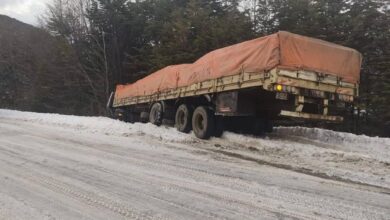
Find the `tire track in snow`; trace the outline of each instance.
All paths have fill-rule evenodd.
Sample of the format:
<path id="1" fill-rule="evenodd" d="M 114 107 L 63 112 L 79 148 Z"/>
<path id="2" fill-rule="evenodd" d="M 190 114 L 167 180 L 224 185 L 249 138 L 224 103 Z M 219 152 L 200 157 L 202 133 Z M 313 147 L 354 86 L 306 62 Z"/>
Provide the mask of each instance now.
<path id="1" fill-rule="evenodd" d="M 161 182 L 159 185 L 165 185 L 165 188 L 171 190 L 178 192 L 183 192 L 201 195 L 210 199 L 214 201 L 220 201 L 225 204 L 232 207 L 236 206 L 240 206 L 244 209 L 248 209 L 250 207 L 253 211 L 260 208 L 263 210 L 284 218 L 299 219 L 314 219 L 308 216 L 294 212 L 286 211 L 282 214 L 279 209 L 266 204 L 262 204 L 255 202 L 243 201 L 235 198 L 226 194 L 224 195 L 216 192 L 212 193 L 207 191 L 193 189 L 190 185 L 183 183 L 181 185 Z M 177 203 L 161 198 L 152 196 L 153 198 L 177 207 L 188 210 L 188 211 L 197 213 L 208 218 L 219 219 L 223 219 L 223 216 L 214 213 L 206 212 L 202 210 L 187 204 L 181 204 Z M 191 172 L 193 172 L 209 176 L 209 177 L 215 177 L 213 183 L 217 179 L 218 175 L 208 173 L 202 170 L 189 168 Z M 16 153 L 13 150 L 8 152 L 13 155 L 15 160 L 20 159 L 26 160 L 23 165 L 30 163 L 36 163 L 35 161 L 31 161 L 27 158 L 19 158 L 20 154 Z M 103 167 L 98 166 L 94 166 L 93 168 L 108 173 L 113 174 L 112 170 L 108 170 Z M 171 165 L 163 165 L 160 169 L 165 169 L 169 168 L 171 170 L 178 167 Z M 62 192 L 64 191 L 70 193 L 74 196 L 78 196 L 73 191 L 66 188 L 62 187 Z M 86 199 L 89 203 L 92 200 L 87 197 L 87 199 L 82 193 L 80 198 Z M 141 182 L 137 184 L 142 185 L 149 183 L 145 180 L 143 180 L 147 182 Z M 120 207 L 114 205 L 114 210 L 125 210 L 123 209 L 115 208 L 116 207 Z M 150 179 L 149 182 L 155 182 L 157 179 Z M 56 160 L 63 161 L 63 158 L 55 158 Z M 146 158 L 142 161 L 147 161 L 150 163 L 149 158 Z M 232 178 L 225 175 L 222 176 L 228 179 Z M 188 167 L 182 167 L 178 164 L 179 167 L 189 169 Z M 63 170 L 59 170 L 56 172 L 64 172 Z M 200 176 L 195 178 L 201 180 Z M 52 182 L 43 181 L 46 183 L 50 183 Z M 97 204 L 103 205 L 108 203 L 99 204 L 100 202 Z M 2 148 L 1 151 L 5 151 Z M 107 204 L 113 204 L 112 202 Z M 121 211 L 125 216 L 125 214 Z"/>
<path id="2" fill-rule="evenodd" d="M 239 150 L 242 151 L 248 149 L 246 153 L 253 151 L 258 151 L 258 149 L 247 145 L 229 140 L 229 142 L 226 140 L 218 138 L 213 139 L 208 141 L 200 140 L 196 141 L 197 144 L 191 143 L 190 145 L 196 148 L 204 150 L 211 152 L 217 153 L 233 158 L 254 162 L 261 165 L 266 165 L 281 169 L 287 170 L 320 178 L 330 180 L 336 181 L 349 184 L 359 188 L 363 187 L 368 190 L 373 192 L 377 192 L 390 195 L 390 188 L 354 180 L 336 175 L 330 175 L 326 173 L 319 170 L 314 170 L 306 167 L 300 166 L 296 166 L 286 163 L 278 163 L 271 160 L 263 159 L 252 157 L 237 151 L 233 149 L 226 148 L 226 150 L 216 149 L 218 145 L 218 147 L 224 146 L 224 147 L 233 145 L 238 146 Z M 319 147 L 324 147 L 321 143 Z M 383 163 L 385 166 L 389 166 L 387 164 Z M 285 159 L 288 160 L 288 158 Z"/>
<path id="3" fill-rule="evenodd" d="M 146 183 L 155 181 L 162 184 L 168 190 L 170 194 L 175 194 L 179 195 L 183 192 L 189 192 L 192 196 L 196 195 L 211 198 L 207 200 L 220 200 L 224 207 L 236 205 L 238 200 L 241 200 L 247 209 L 236 208 L 242 214 L 239 216 L 254 216 L 257 212 L 252 212 L 262 208 L 261 206 L 250 206 L 256 202 L 253 198 L 259 199 L 265 210 L 269 205 L 271 210 L 276 210 L 274 218 L 294 218 L 295 215 L 299 219 L 303 219 L 307 216 L 307 219 L 335 219 L 346 218 L 353 215 L 355 219 L 369 218 L 374 219 L 385 219 L 388 215 L 390 208 L 385 204 L 381 205 L 380 201 L 389 201 L 389 197 L 378 193 L 367 193 L 363 191 L 367 188 L 351 184 L 343 184 L 330 181 L 323 181 L 319 179 L 302 175 L 298 172 L 287 172 L 289 169 L 275 169 L 271 166 L 262 168 L 253 161 L 243 159 L 232 156 L 226 155 L 220 152 L 214 152 L 211 150 L 217 150 L 213 144 L 217 141 L 213 140 L 204 142 L 202 141 L 190 142 L 174 141 L 179 144 L 171 144 L 166 141 L 159 138 L 150 138 L 149 134 L 133 135 L 127 140 L 143 140 L 143 144 L 149 147 L 151 143 L 159 143 L 158 149 L 149 149 L 151 155 L 143 157 L 142 152 L 136 151 L 136 154 L 126 156 L 138 158 L 132 162 L 145 168 L 145 171 L 156 170 L 158 173 L 166 169 L 166 173 L 161 173 L 161 175 L 173 175 L 166 179 L 159 175 L 155 176 L 151 179 L 146 176 L 138 176 L 137 179 L 142 181 L 131 183 L 141 185 Z M 31 164 L 32 161 L 26 164 L 22 164 L 24 172 L 28 172 L 28 170 L 32 169 L 41 173 L 45 176 L 57 175 L 57 177 L 64 176 L 68 176 L 72 173 L 71 178 L 74 178 L 77 173 L 78 168 L 82 168 L 83 173 L 86 175 L 94 169 L 94 165 L 102 165 L 95 168 L 98 171 L 105 172 L 112 175 L 112 183 L 119 184 L 114 187 L 121 192 L 126 192 L 126 188 L 119 188 L 125 186 L 118 182 L 121 180 L 125 182 L 130 179 L 124 177 L 123 169 L 119 172 L 112 173 L 113 169 L 112 164 L 108 167 L 107 161 L 115 160 L 116 156 L 111 158 L 98 156 L 105 163 L 93 163 L 86 167 L 88 162 L 83 160 L 83 158 L 76 158 L 82 162 L 87 162 L 86 164 L 77 164 L 77 169 L 68 170 L 68 173 L 62 173 L 63 170 L 58 168 L 65 168 L 68 166 L 75 169 L 75 166 L 70 166 L 70 161 L 64 161 L 57 157 L 53 160 L 59 159 L 55 169 L 50 172 L 45 172 L 36 164 Z M 303 184 L 298 186 L 297 190 L 293 190 L 296 186 L 289 187 L 294 181 L 280 185 L 276 182 L 271 182 L 276 185 L 273 187 L 267 187 L 267 181 L 258 181 L 259 178 L 252 178 L 243 174 L 243 179 L 237 179 L 223 178 L 228 176 L 237 177 L 233 172 L 251 171 L 247 173 L 253 176 L 259 171 L 269 169 L 273 172 L 297 176 L 299 180 L 305 180 L 309 183 L 313 182 L 318 185 L 313 188 L 307 187 Z M 173 151 L 169 151 L 165 154 L 175 153 L 174 150 L 176 150 L 176 155 L 183 156 L 183 154 L 177 150 L 195 154 L 197 150 L 200 155 L 205 155 L 202 157 L 210 159 L 205 160 L 196 160 L 197 164 L 189 164 L 184 161 L 172 160 L 167 163 L 157 163 L 158 159 L 164 161 L 168 158 L 161 154 L 161 149 L 169 148 Z M 220 181 L 215 181 L 213 176 L 203 175 L 202 172 L 208 173 L 204 169 L 203 161 L 209 168 L 211 174 L 219 174 L 220 169 L 216 169 L 214 159 L 227 162 L 218 164 L 224 166 L 228 169 L 224 171 L 222 176 L 214 176 Z M 70 185 L 76 184 L 76 189 L 87 189 L 82 192 L 96 194 L 96 190 L 77 183 L 76 179 L 70 180 L 61 178 L 60 182 Z M 240 183 L 245 182 L 249 182 L 248 188 L 238 192 L 226 190 L 224 181 L 230 184 L 236 183 L 240 187 L 246 187 Z M 191 190 L 191 185 L 186 181 L 181 183 L 179 180 L 183 179 L 196 181 L 192 184 L 198 184 L 199 178 L 204 178 L 205 183 L 211 184 L 216 188 L 210 187 L 207 189 L 208 185 L 201 185 L 195 188 L 202 191 Z M 70 135 L 63 134 L 55 129 L 56 125 L 46 126 L 42 125 L 42 130 L 52 134 L 57 133 L 61 136 L 65 137 Z M 68 143 L 64 148 L 69 147 L 68 152 L 73 152 L 73 156 L 77 154 L 84 154 L 87 152 L 81 151 L 77 151 L 78 147 L 72 147 L 72 143 Z M 85 183 L 95 187 L 98 182 L 91 182 L 88 175 L 80 177 L 79 181 L 84 181 Z M 111 198 L 111 195 L 106 193 L 103 197 L 120 204 L 124 206 L 122 198 Z M 99 153 L 99 155 L 108 154 L 112 154 L 120 155 L 122 150 L 118 151 L 111 149 L 109 146 L 106 151 Z M 191 202 L 186 202 L 183 207 L 177 206 L 176 207 L 188 214 L 192 214 L 187 211 L 186 207 L 192 207 Z M 85 140 L 79 143 L 84 144 L 90 148 L 86 151 L 92 151 L 96 146 L 91 142 L 85 142 Z M 362 195 L 367 196 L 367 201 L 361 196 L 355 196 L 356 193 L 359 194 L 359 189 L 348 190 L 350 185 L 352 188 L 359 187 Z M 168 194 L 162 194 L 161 197 L 163 203 L 169 203 L 171 198 L 165 196 Z M 93 171 L 90 175 L 98 177 L 103 180 L 111 177 L 109 176 L 97 176 L 99 173 Z M 32 154 L 36 155 L 42 150 L 37 143 L 33 143 L 37 149 Z M 28 137 L 23 137 L 25 139 L 18 141 L 21 145 L 28 144 Z M 37 130 L 30 127 L 21 129 L 21 133 L 28 131 Z M 26 127 L 34 123 L 24 122 L 17 126 Z M 77 140 L 82 140 L 82 135 L 69 136 Z M 210 210 L 221 211 L 225 209 L 218 209 L 223 206 L 215 206 Z M 44 147 L 50 147 L 57 148 L 55 141 Z M 110 140 L 110 135 L 104 135 L 107 142 L 116 143 Z M 283 181 L 291 181 L 290 177 L 283 176 Z M 292 212 L 291 216 L 284 216 L 280 213 L 287 213 Z M 226 149 L 227 152 L 238 153 L 233 149 Z M 262 183 L 252 188 L 250 183 Z M 21 151 L 19 151 L 25 159 L 30 157 L 26 155 Z M 221 139 L 222 144 L 231 144 L 225 140 Z M 276 199 L 282 202 L 273 202 L 268 198 Z M 239 151 L 239 155 L 248 155 L 243 151 Z M 240 169 L 228 170 L 237 165 Z M 104 210 L 111 211 L 111 210 L 100 206 L 96 206 Z M 66 196 L 73 197 L 60 191 L 57 192 Z M 256 197 L 252 197 L 249 193 L 252 191 L 253 195 L 259 193 Z M 68 153 L 63 151 L 56 153 L 59 155 Z M 245 214 L 246 210 L 251 210 L 252 214 Z M 288 206 L 286 208 L 277 206 L 281 204 Z M 266 195 L 258 192 L 266 190 Z M 65 142 L 67 140 L 58 140 L 58 143 Z M 260 177 L 267 178 L 263 172 Z M 123 150 L 130 149 L 122 145 Z M 101 188 L 102 192 L 107 192 L 105 188 Z M 41 159 L 46 156 L 33 158 L 35 159 Z M 182 175 L 187 172 L 193 175 Z M 277 175 L 272 175 L 272 178 L 278 178 Z M 108 190 L 109 193 L 115 192 L 115 190 Z M 339 195 L 328 192 L 336 192 L 341 194 Z M 99 134 L 94 133 L 95 137 L 98 138 Z M 302 216 L 298 214 L 303 210 Z M 212 218 L 209 214 L 204 216 Z M 149 161 L 154 159 L 154 162 L 149 163 Z M 10 150 L 13 146 L 7 146 Z M 21 156 L 14 153 L 13 156 Z M 72 158 L 71 153 L 67 157 Z M 15 171 L 19 169 L 19 167 L 15 167 Z M 278 195 L 269 197 L 275 193 Z M 133 198 L 133 201 L 137 201 L 137 198 Z M 175 168 L 176 162 L 179 167 Z M 39 143 L 45 145 L 44 141 Z M 139 149 L 136 147 L 132 146 L 131 148 Z M 245 148 L 251 147 L 248 144 Z M 7 171 L 7 166 L 3 168 Z M 235 216 L 230 213 L 230 217 Z M 158 165 L 162 168 L 157 169 Z M 198 173 L 196 170 L 203 171 Z M 46 185 L 42 184 L 43 189 Z M 324 189 L 322 186 L 329 187 Z M 73 128 L 65 128 L 70 130 Z M 16 137 L 13 141 L 17 141 Z M 286 155 L 285 159 L 289 159 Z M 39 164 L 40 160 L 36 160 Z M 203 190 L 207 190 L 206 194 Z M 319 193 L 317 197 L 315 193 Z M 4 135 L 5 140 L 7 135 Z M 248 191 L 248 194 L 243 193 Z M 53 138 L 49 136 L 48 139 Z M 52 141 L 57 139 L 50 139 Z M 28 165 L 33 167 L 26 167 Z M 176 178 L 171 180 L 169 178 Z M 139 195 L 138 199 L 142 197 Z M 374 200 L 369 201 L 370 198 Z M 50 156 L 49 153 L 46 157 Z M 180 175 L 176 172 L 179 171 Z M 304 192 L 308 189 L 307 193 Z M 37 140 L 31 140 L 35 142 Z M 197 165 L 194 167 L 191 165 Z M 144 187 L 150 187 L 150 185 Z M 37 183 L 36 185 L 41 185 Z M 73 191 L 78 192 L 78 190 Z"/>
<path id="4" fill-rule="evenodd" d="M 77 187 L 73 185 L 70 185 L 60 181 L 48 176 L 35 172 L 30 169 L 25 169 L 26 165 L 28 165 L 28 162 L 22 163 L 16 163 L 2 158 L 0 164 L 3 163 L 2 167 L 7 167 L 7 172 L 11 176 L 29 181 L 52 191 L 66 195 L 88 205 L 95 206 L 95 207 L 107 209 L 124 217 L 130 219 L 136 219 L 159 220 L 164 218 L 159 218 L 151 216 L 133 209 L 124 205 L 119 202 L 113 200 L 96 194 Z"/>
<path id="5" fill-rule="evenodd" d="M 221 150 L 211 150 L 211 151 L 222 154 L 228 156 L 240 159 L 257 163 L 261 165 L 266 165 L 295 172 L 304 174 L 325 179 L 337 181 L 358 186 L 363 186 L 365 190 L 366 189 L 373 192 L 377 192 L 390 195 L 390 189 L 388 188 L 383 187 L 369 184 L 361 182 L 355 181 L 337 176 L 331 176 L 325 173 L 320 172 L 305 168 L 301 167 L 294 167 L 290 165 L 278 163 L 275 163 L 267 161 L 237 153 Z"/>

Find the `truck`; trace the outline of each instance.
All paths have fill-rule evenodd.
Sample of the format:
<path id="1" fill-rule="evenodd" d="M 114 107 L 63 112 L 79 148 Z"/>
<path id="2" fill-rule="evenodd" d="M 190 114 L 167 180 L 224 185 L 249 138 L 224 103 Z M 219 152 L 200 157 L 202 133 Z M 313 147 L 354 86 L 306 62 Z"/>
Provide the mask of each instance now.
<path id="1" fill-rule="evenodd" d="M 273 34 L 212 51 L 193 63 L 168 66 L 141 79 L 132 84 L 118 85 L 108 100 L 107 107 L 114 118 L 131 123 L 138 122 L 150 123 L 159 126 L 166 120 L 173 122 L 178 131 L 187 133 L 192 130 L 196 137 L 203 139 L 221 136 L 224 130 L 234 127 L 239 127 L 255 134 L 261 134 L 273 131 L 273 121 L 283 119 L 293 119 L 307 121 L 323 121 L 337 123 L 344 121 L 340 113 L 348 106 L 352 106 L 358 94 L 362 56 L 357 50 L 321 40 L 282 31 Z"/>

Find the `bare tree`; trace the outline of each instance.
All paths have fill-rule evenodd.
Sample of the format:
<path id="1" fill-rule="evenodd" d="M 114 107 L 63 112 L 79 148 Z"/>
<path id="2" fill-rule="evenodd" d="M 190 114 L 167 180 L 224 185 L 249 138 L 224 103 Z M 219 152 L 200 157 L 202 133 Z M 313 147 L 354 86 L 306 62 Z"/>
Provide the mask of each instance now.
<path id="1" fill-rule="evenodd" d="M 81 70 L 80 73 L 90 88 L 94 101 L 98 107 L 98 113 L 101 114 L 104 108 L 104 103 L 109 95 L 109 71 L 107 61 L 105 37 L 104 32 L 102 32 L 101 37 L 91 33 L 90 23 L 87 14 L 87 9 L 90 8 L 91 0 L 52 0 L 52 2 L 47 4 L 47 12 L 39 18 L 40 22 L 42 28 L 48 31 L 51 35 L 64 38 L 73 48 L 79 60 L 78 66 Z"/>

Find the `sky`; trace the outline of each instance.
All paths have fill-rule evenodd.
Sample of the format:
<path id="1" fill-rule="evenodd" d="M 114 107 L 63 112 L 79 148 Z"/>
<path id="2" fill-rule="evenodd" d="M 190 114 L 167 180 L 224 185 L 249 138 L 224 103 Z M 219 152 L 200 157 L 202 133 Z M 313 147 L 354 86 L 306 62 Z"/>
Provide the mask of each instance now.
<path id="1" fill-rule="evenodd" d="M 46 6 L 46 3 L 50 1 L 51 0 L 0 0 L 0 14 L 6 15 L 8 16 L 29 24 L 34 25 L 38 25 L 38 23 L 37 16 L 41 15 L 45 10 Z"/>

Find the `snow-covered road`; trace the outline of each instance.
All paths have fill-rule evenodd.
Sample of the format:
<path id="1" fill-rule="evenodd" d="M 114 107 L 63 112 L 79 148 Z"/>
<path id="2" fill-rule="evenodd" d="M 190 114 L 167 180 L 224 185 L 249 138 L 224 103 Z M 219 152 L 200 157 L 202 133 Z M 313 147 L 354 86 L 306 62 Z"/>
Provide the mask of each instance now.
<path id="1" fill-rule="evenodd" d="M 297 128 L 278 128 L 274 134 L 264 138 L 258 138 L 230 133 L 226 133 L 222 138 L 205 141 L 199 140 L 190 135 L 178 133 L 172 128 L 162 127 L 158 128 L 148 124 L 128 124 L 101 117 L 82 117 L 0 110 L 0 219 L 390 219 L 390 139 L 372 138 L 317 129 Z"/>

